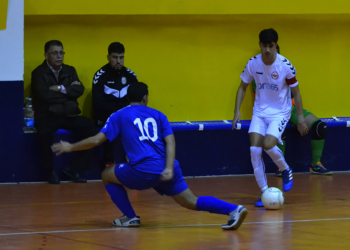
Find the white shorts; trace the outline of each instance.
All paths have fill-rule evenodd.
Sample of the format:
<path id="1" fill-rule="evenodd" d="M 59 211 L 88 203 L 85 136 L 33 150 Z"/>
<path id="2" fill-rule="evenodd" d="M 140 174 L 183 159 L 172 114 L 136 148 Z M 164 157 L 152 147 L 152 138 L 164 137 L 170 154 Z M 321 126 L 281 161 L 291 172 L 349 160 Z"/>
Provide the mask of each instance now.
<path id="1" fill-rule="evenodd" d="M 278 116 L 271 118 L 266 118 L 253 115 L 252 118 L 248 133 L 256 133 L 261 134 L 263 137 L 267 134 L 273 136 L 277 138 L 279 144 L 283 145 L 283 143 L 281 139 L 281 136 L 284 130 L 287 125 L 290 115 L 288 116 Z"/>

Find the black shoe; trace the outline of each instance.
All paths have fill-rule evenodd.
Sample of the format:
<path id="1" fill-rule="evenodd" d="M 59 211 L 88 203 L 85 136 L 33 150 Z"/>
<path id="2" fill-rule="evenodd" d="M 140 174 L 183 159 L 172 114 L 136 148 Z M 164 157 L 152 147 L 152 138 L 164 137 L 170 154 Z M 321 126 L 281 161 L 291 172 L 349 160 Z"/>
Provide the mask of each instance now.
<path id="1" fill-rule="evenodd" d="M 58 176 L 54 170 L 50 175 L 49 173 L 49 181 L 48 179 L 49 184 L 60 184 L 60 181 Z"/>
<path id="2" fill-rule="evenodd" d="M 277 177 L 282 177 L 282 171 L 279 169 L 278 169 L 275 175 Z"/>
<path id="3" fill-rule="evenodd" d="M 77 172 L 75 172 L 68 168 L 65 168 L 63 171 L 63 173 L 70 177 L 74 182 L 81 183 L 86 183 L 87 181 L 87 180 L 81 177 L 80 176 Z"/>

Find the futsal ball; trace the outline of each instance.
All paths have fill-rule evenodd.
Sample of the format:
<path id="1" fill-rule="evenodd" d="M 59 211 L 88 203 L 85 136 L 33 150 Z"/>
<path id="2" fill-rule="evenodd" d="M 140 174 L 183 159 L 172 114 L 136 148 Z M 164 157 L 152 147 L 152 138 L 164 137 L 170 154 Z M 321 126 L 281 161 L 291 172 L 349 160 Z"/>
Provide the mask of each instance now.
<path id="1" fill-rule="evenodd" d="M 273 187 L 271 187 L 266 190 L 263 193 L 261 197 L 261 200 L 263 204 L 266 209 L 280 209 L 284 202 L 284 197 L 282 191 L 277 188 Z"/>

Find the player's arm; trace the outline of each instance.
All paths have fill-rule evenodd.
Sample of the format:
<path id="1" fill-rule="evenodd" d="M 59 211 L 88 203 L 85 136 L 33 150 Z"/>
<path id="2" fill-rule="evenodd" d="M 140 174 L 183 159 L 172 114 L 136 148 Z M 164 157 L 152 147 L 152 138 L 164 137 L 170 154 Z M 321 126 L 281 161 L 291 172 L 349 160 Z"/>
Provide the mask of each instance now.
<path id="1" fill-rule="evenodd" d="M 166 155 L 166 166 L 162 174 L 161 175 L 161 181 L 168 181 L 172 179 L 173 177 L 173 170 L 175 158 L 175 138 L 173 134 L 171 134 L 165 137 Z"/>
<path id="2" fill-rule="evenodd" d="M 295 106 L 297 111 L 298 117 L 298 122 L 297 126 L 299 133 L 303 136 L 307 134 L 309 130 L 308 129 L 307 125 L 306 125 L 303 113 L 303 108 L 302 101 L 298 85 L 294 87 L 291 87 L 291 90 L 294 98 Z"/>
<path id="3" fill-rule="evenodd" d="M 105 134 L 100 132 L 96 135 L 85 139 L 76 143 L 71 144 L 67 142 L 61 141 L 58 143 L 52 145 L 51 147 L 53 152 L 57 155 L 74 151 L 78 151 L 90 149 L 97 146 L 101 144 L 107 140 L 107 138 Z"/>
<path id="4" fill-rule="evenodd" d="M 237 91 L 236 96 L 235 107 L 233 120 L 232 129 L 235 129 L 235 126 L 236 122 L 239 122 L 241 118 L 240 109 L 242 103 L 245 95 L 248 84 L 246 83 L 242 80 L 240 85 Z"/>

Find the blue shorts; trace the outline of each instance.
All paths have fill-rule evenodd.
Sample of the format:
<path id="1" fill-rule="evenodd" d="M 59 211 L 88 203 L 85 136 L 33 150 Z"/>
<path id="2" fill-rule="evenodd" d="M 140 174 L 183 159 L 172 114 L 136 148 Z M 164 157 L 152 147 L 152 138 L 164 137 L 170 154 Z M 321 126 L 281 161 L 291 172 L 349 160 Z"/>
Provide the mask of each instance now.
<path id="1" fill-rule="evenodd" d="M 177 161 L 175 161 L 174 168 L 174 176 L 171 181 L 163 182 L 160 181 L 160 175 L 146 172 L 142 172 L 132 167 L 127 163 L 123 163 L 115 165 L 114 171 L 115 175 L 122 185 L 130 189 L 138 190 L 142 190 L 146 189 L 153 188 L 161 195 L 173 196 L 178 194 L 186 190 L 188 186 L 183 177 L 181 170 Z"/>

